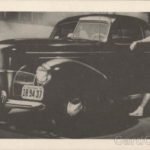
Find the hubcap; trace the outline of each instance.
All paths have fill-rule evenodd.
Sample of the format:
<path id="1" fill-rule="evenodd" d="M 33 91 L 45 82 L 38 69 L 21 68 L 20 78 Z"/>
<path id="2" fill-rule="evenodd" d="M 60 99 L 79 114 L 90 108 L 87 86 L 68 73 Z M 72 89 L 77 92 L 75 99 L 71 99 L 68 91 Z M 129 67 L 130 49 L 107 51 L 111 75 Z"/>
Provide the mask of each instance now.
<path id="1" fill-rule="evenodd" d="M 81 101 L 80 102 L 79 98 L 74 98 L 76 99 L 72 99 L 72 100 L 68 102 L 67 107 L 67 114 L 72 117 L 75 116 L 80 113 L 83 109 L 83 105 Z"/>

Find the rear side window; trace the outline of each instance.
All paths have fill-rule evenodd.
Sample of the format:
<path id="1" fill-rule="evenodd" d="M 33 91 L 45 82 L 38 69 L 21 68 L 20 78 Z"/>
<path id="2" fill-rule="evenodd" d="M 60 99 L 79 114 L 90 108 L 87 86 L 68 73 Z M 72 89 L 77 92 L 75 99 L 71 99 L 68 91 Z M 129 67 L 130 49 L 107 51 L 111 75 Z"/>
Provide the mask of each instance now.
<path id="1" fill-rule="evenodd" d="M 114 40 L 119 40 L 125 43 L 130 43 L 134 41 L 142 39 L 143 37 L 142 28 L 141 30 L 140 24 L 134 19 L 126 18 L 124 19 L 120 19 L 115 21 L 112 26 L 111 31 L 111 38 Z"/>

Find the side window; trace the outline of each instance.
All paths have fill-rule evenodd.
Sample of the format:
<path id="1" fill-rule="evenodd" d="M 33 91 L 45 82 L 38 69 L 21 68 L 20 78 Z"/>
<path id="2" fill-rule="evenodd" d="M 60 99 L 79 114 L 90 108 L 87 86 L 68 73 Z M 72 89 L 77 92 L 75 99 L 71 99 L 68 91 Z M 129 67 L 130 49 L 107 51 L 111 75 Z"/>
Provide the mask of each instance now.
<path id="1" fill-rule="evenodd" d="M 55 39 L 62 39 L 67 38 L 67 36 L 68 34 L 73 32 L 77 23 L 78 22 L 66 22 L 68 23 L 63 23 L 58 26 L 57 27 L 55 30 L 55 34 L 54 32 L 52 38 Z"/>
<path id="2" fill-rule="evenodd" d="M 145 37 L 149 37 L 150 35 L 150 27 L 148 25 L 144 30 L 144 35 Z"/>
<path id="3" fill-rule="evenodd" d="M 114 23 L 112 26 L 112 40 L 119 42 L 120 41 L 122 43 L 129 43 L 129 44 L 134 41 L 142 39 L 143 36 L 142 33 L 140 26 L 136 20 L 128 18 L 126 20 L 126 18 L 124 19 L 120 19 L 115 22 Z"/>

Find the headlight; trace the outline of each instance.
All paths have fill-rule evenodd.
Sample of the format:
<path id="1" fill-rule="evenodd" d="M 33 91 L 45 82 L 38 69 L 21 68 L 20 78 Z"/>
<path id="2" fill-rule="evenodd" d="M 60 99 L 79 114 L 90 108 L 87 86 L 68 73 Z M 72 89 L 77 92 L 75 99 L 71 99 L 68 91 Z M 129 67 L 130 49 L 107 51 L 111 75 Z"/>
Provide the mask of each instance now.
<path id="1" fill-rule="evenodd" d="M 44 85 L 50 81 L 52 77 L 48 72 L 48 71 L 45 67 L 41 66 L 39 66 L 36 71 L 36 75 L 37 83 Z"/>

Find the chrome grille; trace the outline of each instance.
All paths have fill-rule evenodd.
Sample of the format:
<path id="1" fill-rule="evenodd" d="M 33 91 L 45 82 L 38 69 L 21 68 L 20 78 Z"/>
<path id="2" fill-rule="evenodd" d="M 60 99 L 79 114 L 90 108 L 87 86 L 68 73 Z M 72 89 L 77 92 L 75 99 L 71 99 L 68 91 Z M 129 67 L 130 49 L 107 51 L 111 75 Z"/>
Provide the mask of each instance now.
<path id="1" fill-rule="evenodd" d="M 23 71 L 18 71 L 15 76 L 14 78 L 13 85 L 13 96 L 21 96 L 21 93 L 23 85 L 34 85 L 35 81 L 35 74 Z"/>

